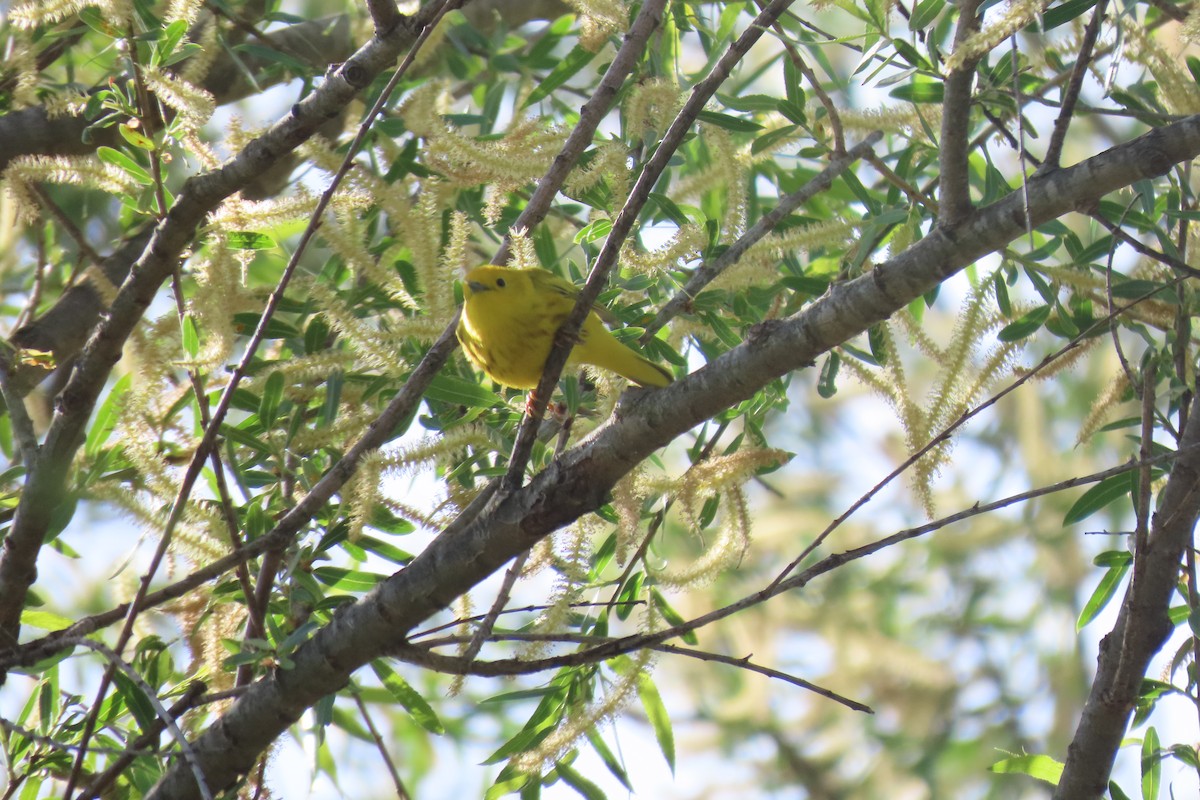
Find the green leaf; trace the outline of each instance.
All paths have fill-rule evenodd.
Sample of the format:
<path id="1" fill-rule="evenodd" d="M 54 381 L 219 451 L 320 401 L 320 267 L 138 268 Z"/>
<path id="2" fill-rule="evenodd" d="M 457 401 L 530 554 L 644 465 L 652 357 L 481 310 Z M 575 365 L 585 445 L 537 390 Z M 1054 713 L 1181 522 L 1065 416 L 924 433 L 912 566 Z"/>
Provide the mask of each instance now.
<path id="1" fill-rule="evenodd" d="M 587 65 L 597 56 L 598 52 L 590 52 L 581 46 L 577 46 L 561 60 L 547 76 L 540 81 L 523 104 L 524 109 L 544 99 Z"/>
<path id="2" fill-rule="evenodd" d="M 690 221 L 677 204 L 664 194 L 653 192 L 648 195 L 648 205 L 652 204 L 658 208 L 664 216 L 680 227 L 687 225 Z"/>
<path id="3" fill-rule="evenodd" d="M 814 296 L 819 296 L 829 289 L 830 282 L 828 279 L 814 276 L 800 275 L 795 276 L 787 276 L 782 279 L 782 283 L 785 287 Z"/>
<path id="4" fill-rule="evenodd" d="M 933 23 L 943 10 L 945 6 L 945 0 L 921 0 L 914 8 L 909 21 L 909 29 L 915 32 L 923 30 Z"/>
<path id="5" fill-rule="evenodd" d="M 267 235 L 253 231 L 235 231 L 227 234 L 226 239 L 230 248 L 237 250 L 265 250 L 274 248 L 277 244 L 273 238 Z"/>
<path id="6" fill-rule="evenodd" d="M 589 243 L 603 238 L 608 235 L 612 228 L 612 221 L 606 218 L 602 218 L 593 221 L 581 229 L 574 238 L 574 244 Z"/>
<path id="7" fill-rule="evenodd" d="M 1064 764 L 1048 756 L 1042 755 L 1024 755 L 1000 760 L 989 767 L 990 771 L 1000 774 L 1024 774 L 1057 786 L 1064 768 Z"/>
<path id="8" fill-rule="evenodd" d="M 186 20 L 177 19 L 162 30 L 154 49 L 154 64 L 161 64 L 167 61 L 181 41 L 187 30 L 188 24 Z"/>
<path id="9" fill-rule="evenodd" d="M 1200 83 L 1200 59 L 1190 55 L 1185 58 L 1187 67 L 1195 82 Z M 1187 213 L 1195 214 L 1197 212 L 1182 212 Z"/>
<path id="10" fill-rule="evenodd" d="M 1143 800 L 1157 800 L 1159 794 L 1161 774 L 1160 742 L 1155 728 L 1151 726 L 1147 730 L 1142 742 L 1141 759 L 1141 765 L 1142 777 L 1141 784 Z"/>
<path id="11" fill-rule="evenodd" d="M 807 117 L 805 112 L 803 106 L 791 101 L 785 100 L 779 102 L 777 108 L 780 114 L 796 125 L 801 125 L 805 124 Z"/>
<path id="12" fill-rule="evenodd" d="M 269 429 L 274 427 L 280 405 L 282 401 L 285 381 L 282 371 L 274 370 L 270 374 L 264 384 L 258 410 L 259 420 L 264 427 Z"/>
<path id="13" fill-rule="evenodd" d="M 497 405 L 501 402 L 499 396 L 475 382 L 440 373 L 431 382 L 425 393 L 426 398 L 453 405 L 489 408 Z"/>
<path id="14" fill-rule="evenodd" d="M 1200 768 L 1200 756 L 1195 748 L 1187 744 L 1179 743 L 1167 748 L 1174 758 L 1193 770 Z"/>
<path id="15" fill-rule="evenodd" d="M 94 419 L 88 431 L 84 451 L 90 457 L 95 457 L 112 434 L 126 393 L 130 387 L 132 379 L 132 373 L 126 373 L 113 385 L 104 401 L 97 411 Z"/>
<path id="16" fill-rule="evenodd" d="M 113 681 L 117 691 L 136 720 L 143 733 L 151 730 L 156 717 L 154 706 L 141 687 L 130 679 L 121 669 L 113 670 Z"/>
<path id="17" fill-rule="evenodd" d="M 154 183 L 150 174 L 145 169 L 126 154 L 107 146 L 99 146 L 96 152 L 101 161 L 117 167 L 126 173 L 132 180 L 142 185 L 150 185 Z"/>
<path id="18" fill-rule="evenodd" d="M 558 691 L 557 687 L 549 686 L 531 689 L 515 691 L 492 696 L 484 699 L 479 702 L 482 704 L 502 704 L 512 702 L 517 702 L 535 698 L 543 698 L 549 695 L 554 694 Z"/>
<path id="19" fill-rule="evenodd" d="M 50 632 L 62 630 L 74 624 L 74 620 L 46 611 L 27 609 L 21 612 L 20 619 L 21 625 L 31 627 Z"/>
<path id="20" fill-rule="evenodd" d="M 641 592 L 641 588 L 645 579 L 645 572 L 638 571 L 631 576 L 618 596 L 615 605 L 615 613 L 619 619 L 626 620 L 635 608 Z"/>
<path id="21" fill-rule="evenodd" d="M 914 79 L 913 83 L 905 84 L 890 91 L 889 95 L 898 99 L 914 103 L 941 103 L 944 98 L 944 88 L 941 82 L 930 82 L 926 80 Z"/>
<path id="22" fill-rule="evenodd" d="M 1141 279 L 1128 279 L 1113 283 L 1112 290 L 1113 297 L 1124 299 L 1136 299 L 1144 297 L 1152 297 L 1156 300 L 1173 304 L 1179 304 L 1179 297 L 1172 287 L 1164 286 L 1159 282 Z"/>
<path id="23" fill-rule="evenodd" d="M 385 580 L 386 576 L 375 573 L 330 566 L 313 568 L 312 575 L 320 582 L 337 591 L 358 592 L 369 591 Z"/>
<path id="24" fill-rule="evenodd" d="M 300 331 L 295 327 L 273 316 L 268 320 L 265 332 L 265 338 L 272 339 L 283 339 L 296 338 L 300 337 Z M 249 334 L 255 330 L 261 318 L 260 314 L 249 312 L 241 312 L 233 315 L 235 330 L 240 333 Z"/>
<path id="25" fill-rule="evenodd" d="M 1049 283 L 1037 270 L 1025 267 L 1024 272 L 1045 302 L 1046 304 L 1053 305 L 1057 303 L 1058 297 L 1058 293 Z"/>
<path id="26" fill-rule="evenodd" d="M 675 770 L 675 749 L 672 729 L 669 717 L 658 691 L 649 675 L 645 673 L 641 673 L 638 678 L 638 692 L 645 712 L 654 732 L 660 748 L 672 772 Z"/>
<path id="27" fill-rule="evenodd" d="M 154 141 L 133 129 L 127 124 L 122 123 L 118 125 L 118 129 L 122 137 L 132 145 L 139 148 L 147 151 L 151 151 L 155 150 L 155 146 Z"/>
<path id="28" fill-rule="evenodd" d="M 98 8 L 92 7 L 88 7 L 79 11 L 77 15 L 86 25 L 102 35 L 111 38 L 118 38 L 121 34 L 120 29 L 114 25 L 109 20 Z"/>
<path id="29" fill-rule="evenodd" d="M 362 534 L 358 538 L 356 543 L 364 549 L 398 565 L 404 566 L 411 562 L 413 555 L 379 539 Z"/>
<path id="30" fill-rule="evenodd" d="M 1106 478 L 1090 488 L 1075 502 L 1065 515 L 1063 522 L 1064 526 L 1074 524 L 1084 519 L 1115 501 L 1131 493 L 1135 487 L 1136 474 L 1131 469 L 1130 471 Z"/>
<path id="31" fill-rule="evenodd" d="M 497 800 L 518 791 L 523 787 L 530 782 L 533 776 L 526 773 L 517 773 L 514 777 L 510 777 L 502 781 L 498 778 L 496 783 L 489 787 L 484 796 L 484 800 Z"/>
<path id="32" fill-rule="evenodd" d="M 910 65 L 925 70 L 932 70 L 932 66 L 928 62 L 910 43 L 903 39 L 896 38 L 891 41 L 898 55 Z"/>
<path id="33" fill-rule="evenodd" d="M 657 588 L 651 586 L 650 595 L 655 607 L 671 627 L 677 627 L 684 624 L 685 620 L 682 615 L 671 606 L 667 600 Z M 698 637 L 695 631 L 691 630 L 682 635 L 681 639 L 686 643 L 692 645 L 698 644 Z"/>
<path id="34" fill-rule="evenodd" d="M 1007 285 L 1003 275 L 1000 271 L 993 272 L 993 287 L 997 305 L 1003 316 L 1007 318 L 1011 317 L 1012 311 Z"/>
<path id="35" fill-rule="evenodd" d="M 771 149 L 776 142 L 787 138 L 794 135 L 799 129 L 799 124 L 791 124 L 783 127 L 768 131 L 755 139 L 751 148 L 752 155 Z"/>
<path id="36" fill-rule="evenodd" d="M 1095 6 L 1097 0 L 1065 0 L 1065 1 L 1047 10 L 1042 17 L 1042 31 L 1046 32 L 1073 20 Z"/>
<path id="37" fill-rule="evenodd" d="M 1093 620 L 1104 609 L 1115 594 L 1129 569 L 1129 562 L 1109 568 L 1104 575 L 1081 611 L 1076 627 L 1077 632 L 1081 630 Z"/>
<path id="38" fill-rule="evenodd" d="M 344 374 L 342 370 L 336 368 L 327 378 L 325 383 L 326 389 L 321 411 L 321 420 L 324 425 L 329 426 L 336 420 L 340 404 L 341 393 L 344 383 Z M 481 389 L 477 384 L 469 383 L 477 389 Z M 435 383 L 442 376 L 440 375 L 434 378 Z M 493 403 L 495 399 L 493 394 Z"/>
<path id="39" fill-rule="evenodd" d="M 556 770 L 563 781 L 574 789 L 582 796 L 588 800 L 606 800 L 606 795 L 597 785 L 588 780 L 580 773 L 563 761 L 558 761 L 556 765 Z"/>
<path id="40" fill-rule="evenodd" d="M 1014 342 L 1025 338 L 1037 331 L 1048 319 L 1052 311 L 1052 306 L 1044 305 L 1025 314 L 999 331 L 997 335 L 998 340 L 1004 342 Z"/>
<path id="41" fill-rule="evenodd" d="M 436 713 L 423 697 L 418 693 L 383 660 L 376 659 L 371 662 L 372 669 L 394 699 L 401 704 L 413 719 L 425 730 L 441 736 L 446 730 Z"/>
<path id="42" fill-rule="evenodd" d="M 181 321 L 181 341 L 184 351 L 190 358 L 195 358 L 199 351 L 199 337 L 194 318 L 190 313 L 184 315 Z"/>
<path id="43" fill-rule="evenodd" d="M 595 751 L 613 776 L 628 790 L 632 792 L 633 788 L 626 771 L 603 739 L 595 726 L 591 726 L 587 730 L 585 735 Z"/>
<path id="44" fill-rule="evenodd" d="M 750 120 L 718 112 L 706 111 L 700 111 L 697 115 L 697 120 L 711 124 L 734 132 L 753 133 L 763 130 L 763 126 Z"/>

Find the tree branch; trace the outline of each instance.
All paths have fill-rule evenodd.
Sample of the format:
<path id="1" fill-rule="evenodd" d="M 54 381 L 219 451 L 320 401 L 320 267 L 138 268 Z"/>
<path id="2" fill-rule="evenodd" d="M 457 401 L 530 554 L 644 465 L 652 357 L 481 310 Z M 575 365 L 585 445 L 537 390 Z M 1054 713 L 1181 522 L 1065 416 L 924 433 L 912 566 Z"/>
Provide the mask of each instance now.
<path id="1" fill-rule="evenodd" d="M 1005 245 L 1025 232 L 1021 193 L 1014 193 L 953 225 L 937 228 L 917 244 L 863 276 L 841 284 L 794 316 L 755 328 L 748 340 L 668 388 L 627 396 L 609 420 L 520 489 L 492 503 L 474 520 L 441 533 L 417 558 L 362 599 L 339 609 L 331 621 L 293 653 L 293 669 L 278 671 L 251 685 L 233 706 L 195 741 L 195 751 L 211 787 L 225 787 L 252 767 L 259 754 L 318 699 L 345 686 L 353 670 L 385 652 L 392 643 L 551 532 L 600 506 L 616 481 L 652 452 L 716 413 L 751 396 L 769 381 L 812 362 L 821 354 L 889 316 L 980 257 Z M 1030 180 L 1032 222 L 1037 226 L 1135 181 L 1164 174 L 1173 165 L 1200 155 L 1200 115 L 1115 147 L 1075 166 Z M 185 769 L 176 764 L 147 796 L 154 799 L 195 797 L 195 784 Z"/>
<path id="2" fill-rule="evenodd" d="M 969 189 L 968 136 L 972 89 L 978 57 L 965 57 L 962 64 L 947 75 L 944 84 L 943 112 L 939 150 L 941 174 L 940 178 L 939 221 L 944 224 L 953 224 L 969 213 L 972 207 Z M 979 28 L 978 10 L 981 0 L 966 0 L 958 4 L 959 21 L 955 34 L 955 46 L 957 51 Z"/>
<path id="3" fill-rule="evenodd" d="M 1137 580 L 1130 581 L 1114 628 L 1101 640 L 1096 676 L 1067 754 L 1063 772 L 1054 794 L 1054 798 L 1100 797 L 1105 791 L 1109 775 L 1150 661 L 1166 641 L 1173 628 L 1168 617 L 1170 601 L 1176 589 L 1184 551 L 1189 548 L 1200 511 L 1200 454 L 1195 448 L 1200 442 L 1200 414 L 1191 414 L 1179 443 L 1179 454 L 1172 467 L 1153 517 L 1148 543 L 1138 561 Z"/>

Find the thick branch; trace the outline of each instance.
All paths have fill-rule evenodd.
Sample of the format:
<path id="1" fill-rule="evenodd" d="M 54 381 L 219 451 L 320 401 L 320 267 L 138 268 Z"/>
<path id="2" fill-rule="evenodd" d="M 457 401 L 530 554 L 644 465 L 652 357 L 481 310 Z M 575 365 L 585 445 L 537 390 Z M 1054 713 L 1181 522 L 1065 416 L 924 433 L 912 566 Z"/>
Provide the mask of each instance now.
<path id="1" fill-rule="evenodd" d="M 957 225 L 937 229 L 907 251 L 857 279 L 841 284 L 792 318 L 757 327 L 748 340 L 686 378 L 658 391 L 628 395 L 608 422 L 534 478 L 529 485 L 501 498 L 468 524 L 442 534 L 410 564 L 357 603 L 345 607 L 293 655 L 294 666 L 253 683 L 232 708 L 195 742 L 195 751 L 211 787 L 224 787 L 250 768 L 262 752 L 316 700 L 345 686 L 353 670 L 384 653 L 405 634 L 554 530 L 599 507 L 616 481 L 652 452 L 719 411 L 745 399 L 773 379 L 812 363 L 819 355 L 882 320 L 982 256 L 1021 236 L 1026 229 L 1020 192 L 970 215 Z M 1200 115 L 1114 148 L 1076 166 L 1030 180 L 1030 212 L 1035 226 L 1136 181 L 1164 174 L 1173 165 L 1200 155 Z M 176 764 L 148 796 L 155 798 L 195 798 L 195 785 L 186 769 Z"/>
<path id="2" fill-rule="evenodd" d="M 1200 510 L 1200 454 L 1193 449 L 1200 441 L 1200 414 L 1191 414 L 1179 443 L 1179 457 L 1174 463 L 1153 519 L 1148 544 L 1137 556 L 1134 573 L 1113 630 L 1100 643 L 1097 673 L 1069 751 L 1054 798 L 1101 797 L 1105 792 L 1109 775 L 1150 661 L 1173 631 L 1167 612 L 1179 578 L 1184 551 L 1190 546 Z"/>

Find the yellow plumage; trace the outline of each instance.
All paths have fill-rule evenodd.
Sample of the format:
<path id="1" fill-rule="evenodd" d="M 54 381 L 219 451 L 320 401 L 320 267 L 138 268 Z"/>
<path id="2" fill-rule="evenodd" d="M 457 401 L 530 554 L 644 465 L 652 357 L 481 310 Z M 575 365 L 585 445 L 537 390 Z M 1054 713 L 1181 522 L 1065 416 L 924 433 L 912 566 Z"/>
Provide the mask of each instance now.
<path id="1" fill-rule="evenodd" d="M 482 266 L 469 271 L 464 282 L 464 308 L 456 334 L 470 360 L 498 383 L 517 389 L 534 389 L 540 379 L 556 333 L 574 306 L 578 292 L 575 286 L 545 270 Z M 617 373 L 641 385 L 663 387 L 672 381 L 671 373 L 615 339 L 593 310 L 585 319 L 567 364 L 589 364 Z"/>

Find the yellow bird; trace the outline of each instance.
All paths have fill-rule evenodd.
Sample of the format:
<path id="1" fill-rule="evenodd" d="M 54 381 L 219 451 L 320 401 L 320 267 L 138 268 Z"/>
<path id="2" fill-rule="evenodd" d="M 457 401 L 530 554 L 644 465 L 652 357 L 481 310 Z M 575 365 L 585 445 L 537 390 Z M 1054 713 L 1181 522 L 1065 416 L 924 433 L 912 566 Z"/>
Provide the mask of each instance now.
<path id="1" fill-rule="evenodd" d="M 456 334 L 467 356 L 494 381 L 509 387 L 526 390 L 535 388 L 540 379 L 556 333 L 574 306 L 579 290 L 567 281 L 543 269 L 518 269 L 484 265 L 471 270 L 464 281 L 464 308 Z M 666 387 L 672 380 L 671 372 L 616 340 L 593 310 L 582 325 L 577 342 L 570 353 L 568 364 L 589 364 L 614 372 L 644 386 Z"/>

